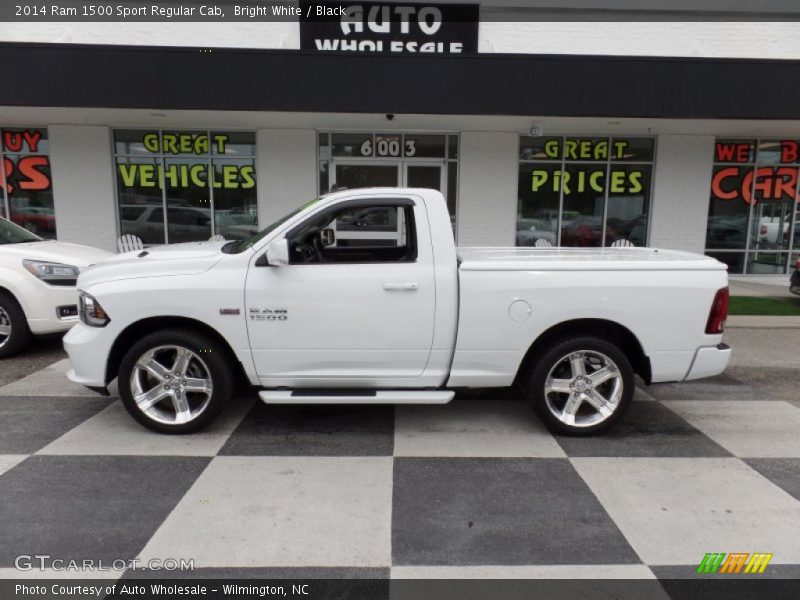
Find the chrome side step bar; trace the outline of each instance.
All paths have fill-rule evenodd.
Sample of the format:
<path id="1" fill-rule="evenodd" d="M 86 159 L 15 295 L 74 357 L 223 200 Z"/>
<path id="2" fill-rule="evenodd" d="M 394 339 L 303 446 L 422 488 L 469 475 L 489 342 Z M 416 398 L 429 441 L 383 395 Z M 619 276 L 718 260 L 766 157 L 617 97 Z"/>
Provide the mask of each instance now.
<path id="1" fill-rule="evenodd" d="M 293 390 L 265 390 L 258 393 L 262 401 L 268 404 L 446 404 L 453 399 L 455 392 L 447 390 L 407 390 L 327 389 L 323 390 L 311 389 L 297 389 Z"/>

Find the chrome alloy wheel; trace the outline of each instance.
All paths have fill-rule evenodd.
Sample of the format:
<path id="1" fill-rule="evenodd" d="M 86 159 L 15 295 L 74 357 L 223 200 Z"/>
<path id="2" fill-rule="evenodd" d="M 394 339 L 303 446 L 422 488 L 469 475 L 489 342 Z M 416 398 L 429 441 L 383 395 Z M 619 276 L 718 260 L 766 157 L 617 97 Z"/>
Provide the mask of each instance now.
<path id="1" fill-rule="evenodd" d="M 152 348 L 139 357 L 131 373 L 130 380 L 130 390 L 134 401 L 139 410 L 151 419 L 162 424 L 175 425 L 185 424 L 195 420 L 207 409 L 212 396 L 213 384 L 209 369 L 203 360 L 197 354 L 182 346 L 168 345 Z"/>
<path id="2" fill-rule="evenodd" d="M 10 317 L 6 311 L 0 306 L 0 347 L 3 347 L 8 341 L 11 337 L 12 331 L 12 325 Z"/>
<path id="3" fill-rule="evenodd" d="M 623 393 L 623 382 L 622 375 L 617 365 L 605 354 L 595 351 L 584 350 L 570 353 L 558 360 L 548 374 L 545 384 L 546 405 L 552 414 L 564 424 L 573 427 L 588 427 L 601 423 L 613 415 L 620 403 Z"/>

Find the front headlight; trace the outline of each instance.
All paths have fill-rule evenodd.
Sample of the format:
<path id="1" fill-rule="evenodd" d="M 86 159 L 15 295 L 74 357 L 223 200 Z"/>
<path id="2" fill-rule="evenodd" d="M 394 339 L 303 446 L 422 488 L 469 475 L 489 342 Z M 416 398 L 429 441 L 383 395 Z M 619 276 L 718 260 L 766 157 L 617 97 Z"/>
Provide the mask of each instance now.
<path id="1" fill-rule="evenodd" d="M 87 293 L 79 290 L 79 317 L 81 322 L 89 326 L 98 327 L 104 327 L 111 321 L 108 315 L 99 303 L 94 297 Z"/>
<path id="2" fill-rule="evenodd" d="M 25 259 L 23 263 L 24 268 L 37 278 L 51 285 L 75 286 L 79 273 L 79 269 L 74 266 L 64 264 L 31 260 Z"/>

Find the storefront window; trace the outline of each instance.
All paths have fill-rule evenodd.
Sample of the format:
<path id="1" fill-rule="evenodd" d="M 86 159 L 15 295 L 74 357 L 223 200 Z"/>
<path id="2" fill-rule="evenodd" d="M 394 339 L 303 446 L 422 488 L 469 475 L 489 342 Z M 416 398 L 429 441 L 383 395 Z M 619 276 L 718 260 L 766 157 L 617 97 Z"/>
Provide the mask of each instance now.
<path id="1" fill-rule="evenodd" d="M 258 230 L 255 167 L 255 133 L 249 132 L 117 130 L 114 135 L 117 187 L 121 234 L 132 234 L 141 238 L 146 245 L 206 240 L 213 235 L 222 235 L 226 240 L 245 239 Z"/>
<path id="2" fill-rule="evenodd" d="M 626 240 L 637 246 L 646 246 L 654 153 L 654 138 L 565 137 L 561 136 L 539 137 L 522 136 L 520 142 L 516 245 L 531 246 L 538 244 L 590 247 L 608 246 L 618 240 Z"/>
<path id="3" fill-rule="evenodd" d="M 3 168 L 0 172 L 0 179 L 2 190 L 0 194 L 0 215 L 44 238 L 56 239 L 56 219 L 54 210 L 52 180 L 49 155 L 49 145 L 46 129 L 18 128 L 5 128 L 0 130 L 2 141 L 0 152 Z"/>
<path id="4" fill-rule="evenodd" d="M 731 273 L 766 274 L 783 274 L 793 264 L 789 250 L 799 248 L 795 232 L 797 220 L 798 192 L 798 171 L 800 167 L 800 140 L 782 140 L 720 139 L 716 141 L 707 227 L 706 253 L 727 264 Z"/>

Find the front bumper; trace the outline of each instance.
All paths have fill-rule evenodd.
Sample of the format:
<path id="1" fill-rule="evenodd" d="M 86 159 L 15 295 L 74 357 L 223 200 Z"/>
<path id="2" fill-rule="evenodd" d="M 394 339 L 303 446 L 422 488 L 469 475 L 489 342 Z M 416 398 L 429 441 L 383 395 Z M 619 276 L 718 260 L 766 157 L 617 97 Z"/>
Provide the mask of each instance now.
<path id="1" fill-rule="evenodd" d="M 109 328 L 91 327 L 79 322 L 63 337 L 63 344 L 69 358 L 72 367 L 66 377 L 74 382 L 90 388 L 104 388 L 106 384 L 106 370 L 108 359 L 115 337 L 115 332 Z"/>
<path id="2" fill-rule="evenodd" d="M 693 361 L 685 380 L 694 380 L 713 376 L 721 374 L 726 368 L 729 362 L 732 350 L 727 344 L 722 343 L 716 346 L 699 348 L 696 353 Z"/>

